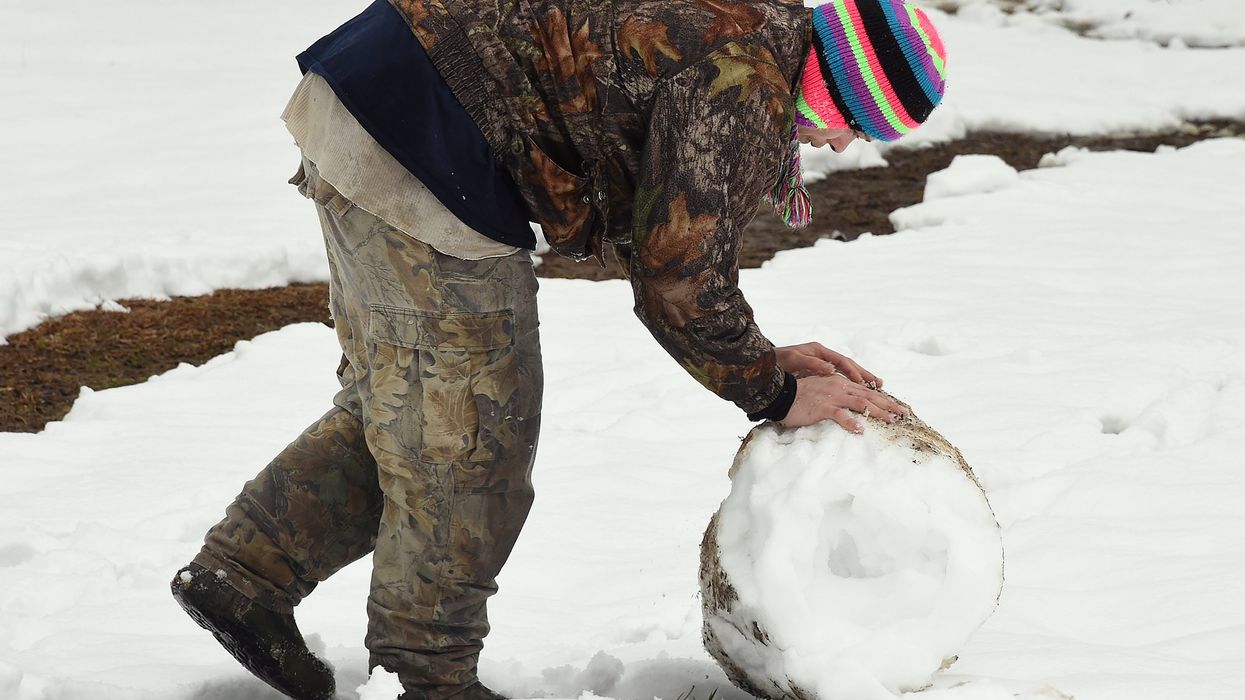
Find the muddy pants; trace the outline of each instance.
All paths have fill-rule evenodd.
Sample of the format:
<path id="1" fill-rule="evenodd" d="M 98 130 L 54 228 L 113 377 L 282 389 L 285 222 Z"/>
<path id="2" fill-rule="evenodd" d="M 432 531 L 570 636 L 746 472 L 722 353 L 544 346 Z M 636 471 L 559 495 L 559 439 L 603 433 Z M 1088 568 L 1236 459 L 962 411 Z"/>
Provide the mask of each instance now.
<path id="1" fill-rule="evenodd" d="M 321 581 L 371 551 L 373 558 L 366 643 L 371 664 L 398 673 L 407 691 L 429 698 L 449 697 L 475 680 L 477 657 L 488 629 L 485 606 L 534 499 L 530 478 L 538 431 L 543 378 L 537 329 L 536 280 L 526 252 L 477 262 L 441 255 L 349 202 L 319 177 L 313 165 L 305 160 L 298 182 L 301 191 L 316 201 L 331 268 L 330 305 L 343 354 L 334 408 L 309 427 L 249 483 L 210 532 L 195 562 L 222 572 L 238 591 L 272 610 L 289 611 Z"/>

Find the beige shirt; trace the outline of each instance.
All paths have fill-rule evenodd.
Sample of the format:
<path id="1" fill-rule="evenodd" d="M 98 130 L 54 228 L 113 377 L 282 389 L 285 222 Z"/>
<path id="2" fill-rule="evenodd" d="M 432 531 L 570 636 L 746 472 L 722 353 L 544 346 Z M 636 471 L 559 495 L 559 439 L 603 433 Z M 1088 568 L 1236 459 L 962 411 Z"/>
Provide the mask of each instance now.
<path id="1" fill-rule="evenodd" d="M 340 101 L 326 81 L 319 75 L 308 71 L 299 84 L 282 115 L 289 131 L 305 156 L 316 165 L 321 177 L 353 203 L 397 229 L 447 255 L 472 260 L 510 255 L 521 249 L 497 242 L 470 228 L 444 207 L 434 194 L 372 138 Z"/>

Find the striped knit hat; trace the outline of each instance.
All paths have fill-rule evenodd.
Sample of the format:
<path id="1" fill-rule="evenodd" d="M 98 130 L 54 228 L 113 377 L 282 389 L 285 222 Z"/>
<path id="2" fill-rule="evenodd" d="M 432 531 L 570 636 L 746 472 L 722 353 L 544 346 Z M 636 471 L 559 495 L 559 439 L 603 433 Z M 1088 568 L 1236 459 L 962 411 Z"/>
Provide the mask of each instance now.
<path id="1" fill-rule="evenodd" d="M 806 61 L 797 98 L 797 124 L 822 128 L 852 128 L 880 141 L 894 141 L 923 123 L 942 99 L 945 89 L 945 47 L 925 12 L 903 0 L 832 0 L 811 10 L 814 42 Z"/>
<path id="2" fill-rule="evenodd" d="M 766 197 L 786 224 L 797 228 L 811 223 L 811 203 L 803 185 L 797 127 L 853 129 L 880 141 L 894 141 L 923 123 L 942 99 L 945 89 L 946 50 L 938 33 L 924 12 L 904 0 L 832 0 L 810 10 L 813 28 L 812 43 L 796 95 L 796 114 L 791 141 L 777 181 Z"/>

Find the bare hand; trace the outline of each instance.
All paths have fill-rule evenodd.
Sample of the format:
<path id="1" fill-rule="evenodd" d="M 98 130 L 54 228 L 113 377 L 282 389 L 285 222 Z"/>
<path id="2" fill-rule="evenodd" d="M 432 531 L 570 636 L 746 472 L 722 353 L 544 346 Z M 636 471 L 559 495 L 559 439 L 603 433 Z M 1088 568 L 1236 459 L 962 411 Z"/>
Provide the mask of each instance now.
<path id="1" fill-rule="evenodd" d="M 881 388 L 883 380 L 863 368 L 853 360 L 816 342 L 811 342 L 796 345 L 775 348 L 779 367 L 799 378 L 817 376 L 831 376 L 840 373 L 853 382 L 873 388 Z"/>
<path id="2" fill-rule="evenodd" d="M 887 395 L 853 381 L 841 373 L 831 376 L 807 376 L 798 380 L 796 397 L 786 417 L 779 424 L 791 428 L 811 425 L 826 419 L 831 419 L 850 432 L 860 434 L 863 430 L 862 422 L 853 413 L 873 417 L 892 424 L 901 416 L 908 416 L 910 411 Z"/>

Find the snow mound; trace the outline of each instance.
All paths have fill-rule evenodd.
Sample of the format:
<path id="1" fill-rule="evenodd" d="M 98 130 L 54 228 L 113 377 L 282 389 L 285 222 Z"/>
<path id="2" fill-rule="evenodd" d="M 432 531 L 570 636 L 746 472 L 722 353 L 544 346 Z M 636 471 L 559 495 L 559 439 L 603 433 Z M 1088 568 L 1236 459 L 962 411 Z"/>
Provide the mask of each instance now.
<path id="1" fill-rule="evenodd" d="M 1082 161 L 1091 156 L 1092 152 L 1087 148 L 1072 146 L 1068 146 L 1056 152 L 1044 154 L 1039 161 L 1038 166 L 1040 168 L 1061 167 Z"/>
<path id="2" fill-rule="evenodd" d="M 356 688 L 356 692 L 359 693 L 359 700 L 394 700 L 405 691 L 397 674 L 392 673 L 378 665 L 371 674 L 367 683 Z"/>
<path id="3" fill-rule="evenodd" d="M 933 673 L 952 662 L 966 640 L 994 611 L 1002 586 L 1002 549 L 998 525 L 981 488 L 957 449 L 916 418 L 893 427 L 869 418 L 864 434 L 855 437 L 830 422 L 791 431 L 768 425 L 754 429 L 736 455 L 731 492 L 711 522 L 702 545 L 701 581 L 705 645 L 736 685 L 755 695 L 773 699 L 870 700 L 928 686 Z"/>
<path id="4" fill-rule="evenodd" d="M 995 155 L 959 155 L 954 158 L 948 168 L 929 174 L 923 196 L 926 201 L 975 194 L 984 194 L 1004 189 L 1020 181 L 1019 172 Z"/>

